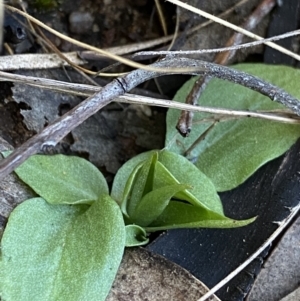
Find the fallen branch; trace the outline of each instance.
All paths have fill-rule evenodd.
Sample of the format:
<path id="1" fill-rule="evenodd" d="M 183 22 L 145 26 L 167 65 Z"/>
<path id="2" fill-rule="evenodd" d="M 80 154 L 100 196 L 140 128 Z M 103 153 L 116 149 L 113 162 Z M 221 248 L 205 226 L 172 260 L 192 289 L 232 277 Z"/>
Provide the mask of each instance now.
<path id="1" fill-rule="evenodd" d="M 244 118 L 252 117 L 253 118 L 259 118 L 279 122 L 291 124 L 300 124 L 300 118 L 289 110 L 273 111 L 258 111 L 236 110 L 222 108 L 202 106 L 197 106 L 175 101 L 150 97 L 128 93 L 125 93 L 112 101 L 116 102 L 139 105 L 144 105 L 170 108 L 195 112 L 203 112 L 218 115 L 227 116 L 226 120 L 231 117 L 231 119 Z M 0 70 L 0 81 L 10 81 L 28 85 L 39 88 L 50 90 L 54 92 L 63 93 L 87 97 L 91 96 L 95 93 L 100 92 L 102 88 L 98 86 L 92 85 L 73 83 L 49 79 L 2 72 Z"/>
<path id="2" fill-rule="evenodd" d="M 50 146 L 54 146 L 69 133 L 80 124 L 99 110 L 119 96 L 124 94 L 145 81 L 163 75 L 170 74 L 169 70 L 174 70 L 174 68 L 181 68 L 187 71 L 187 67 L 197 71 L 192 73 L 210 76 L 233 82 L 244 86 L 260 93 L 286 106 L 300 116 L 300 102 L 295 98 L 283 90 L 271 84 L 265 82 L 254 76 L 226 67 L 206 62 L 182 58 L 166 58 L 152 65 L 151 68 L 165 68 L 165 73 L 142 70 L 135 70 L 122 77 L 116 79 L 104 87 L 101 91 L 96 93 L 65 114 L 53 123 L 48 126 L 40 133 L 31 138 L 18 148 L 8 157 L 0 162 L 0 179 L 10 173 L 32 155 L 43 150 L 44 147 Z"/>

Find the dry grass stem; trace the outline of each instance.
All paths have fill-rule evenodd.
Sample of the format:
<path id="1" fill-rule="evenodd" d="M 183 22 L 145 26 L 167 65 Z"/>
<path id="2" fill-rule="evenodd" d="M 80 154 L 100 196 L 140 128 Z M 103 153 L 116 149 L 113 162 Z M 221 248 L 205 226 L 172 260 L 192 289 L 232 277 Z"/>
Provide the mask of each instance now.
<path id="1" fill-rule="evenodd" d="M 18 54 L 11 56 L 0 56 L 0 70 L 3 71 L 25 69 L 39 69 L 58 68 L 69 64 L 63 60 L 56 54 Z M 300 34 L 300 30 L 296 30 L 287 33 L 261 40 L 234 46 L 212 49 L 195 50 L 185 51 L 143 51 L 135 54 L 134 56 L 153 55 L 153 56 L 162 55 L 187 55 L 191 54 L 214 53 L 233 50 L 236 50 L 244 48 L 251 47 L 262 44 L 266 41 L 274 41 L 298 35 Z M 95 59 L 95 53 L 90 51 L 86 51 L 79 53 L 75 52 L 61 53 L 74 64 L 80 65 L 88 63 L 82 58 L 91 59 L 91 58 Z M 136 44 L 132 44 L 124 47 L 113 47 L 105 50 L 120 55 L 133 52 L 137 49 Z M 150 44 L 145 43 L 143 47 L 147 48 Z M 97 60 L 105 56 L 97 56 Z M 157 42 L 164 42 L 164 39 Z"/>
<path id="2" fill-rule="evenodd" d="M 167 36 L 168 32 L 167 34 L 167 27 L 163 12 L 161 5 L 159 1 L 160 0 L 155 0 L 156 9 L 157 9 L 159 17 L 160 22 L 163 30 L 164 36 Z"/>
<path id="3" fill-rule="evenodd" d="M 195 54 L 214 53 L 229 51 L 252 47 L 263 44 L 265 44 L 265 42 L 281 40 L 287 38 L 294 36 L 296 36 L 300 34 L 300 29 L 296 30 L 279 35 L 268 38 L 265 38 L 261 40 L 257 41 L 250 42 L 238 45 L 235 45 L 227 47 L 216 48 L 212 49 L 190 50 L 167 51 L 142 51 L 135 54 L 133 55 L 136 56 L 142 56 L 151 55 L 155 56 L 160 55 L 191 55 Z"/>
<path id="4" fill-rule="evenodd" d="M 183 8 L 195 13 L 213 21 L 227 27 L 232 29 L 247 36 L 256 40 L 263 40 L 263 37 L 257 35 L 253 33 L 231 23 L 221 19 L 215 16 L 205 12 L 192 6 L 177 0 L 166 0 Z M 300 57 L 299 55 L 280 46 L 272 42 L 265 42 L 264 44 L 285 54 L 299 61 L 300 61 Z"/>
<path id="5" fill-rule="evenodd" d="M 183 68 L 175 68 L 177 67 L 169 68 L 167 67 L 163 69 L 161 68 L 155 68 L 155 67 L 138 63 L 126 58 L 117 55 L 99 48 L 90 45 L 71 38 L 53 29 L 46 25 L 42 22 L 18 9 L 7 5 L 5 5 L 5 8 L 13 12 L 20 14 L 28 19 L 32 22 L 50 32 L 60 38 L 68 42 L 76 45 L 85 49 L 93 51 L 99 54 L 107 57 L 129 66 L 139 69 L 147 70 L 148 71 L 164 73 L 168 72 L 175 73 L 190 72 L 197 71 L 193 67 L 189 68 L 181 67 Z M 103 74 L 103 76 L 107 76 L 107 74 Z M 99 75 L 102 76 L 101 72 Z"/>
<path id="6" fill-rule="evenodd" d="M 179 33 L 180 17 L 180 12 L 177 6 L 176 13 L 176 21 L 175 30 L 173 36 L 173 37 L 169 46 L 168 47 L 168 51 L 170 51 L 174 45 Z"/>

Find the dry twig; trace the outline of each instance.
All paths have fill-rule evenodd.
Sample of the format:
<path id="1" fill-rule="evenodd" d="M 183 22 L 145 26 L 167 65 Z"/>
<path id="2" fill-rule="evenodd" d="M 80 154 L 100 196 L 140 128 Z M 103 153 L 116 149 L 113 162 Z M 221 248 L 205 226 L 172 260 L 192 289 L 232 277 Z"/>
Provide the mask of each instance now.
<path id="1" fill-rule="evenodd" d="M 234 30 L 256 40 L 262 40 L 263 38 L 249 31 L 245 30 L 240 27 L 219 18 L 203 11 L 192 6 L 182 2 L 183 1 L 175 0 L 166 0 L 168 1 L 179 6 L 195 13 L 211 20 Z M 299 55 L 280 46 L 272 42 L 265 42 L 264 44 L 281 52 L 299 61 L 300 61 L 300 57 Z"/>
<path id="2" fill-rule="evenodd" d="M 146 80 L 162 75 L 161 73 L 144 70 L 135 70 L 120 78 L 118 78 L 104 87 L 101 91 L 88 98 L 56 121 L 45 128 L 42 132 L 31 138 L 0 163 L 0 179 L 11 172 L 26 160 L 30 156 L 41 151 L 44 147 L 56 145 L 59 141 L 80 124 L 103 107 L 121 95 L 129 91 Z M 168 70 L 192 68 L 194 70 L 198 70 L 198 74 L 206 75 L 230 81 L 244 86 L 267 96 L 272 100 L 283 104 L 300 116 L 300 102 L 295 98 L 283 90 L 271 84 L 265 82 L 254 76 L 233 69 L 206 62 L 189 59 L 180 58 L 176 59 L 172 58 L 167 58 L 152 65 L 154 69 L 158 68 L 167 70 L 164 74 L 170 74 Z"/>
<path id="3" fill-rule="evenodd" d="M 254 29 L 264 16 L 268 14 L 275 5 L 276 4 L 275 0 L 264 0 L 254 11 L 246 20 L 242 26 L 242 28 L 249 31 Z M 207 85 L 211 78 L 207 76 L 205 76 L 198 79 L 195 83 L 187 97 L 185 102 L 188 104 L 196 105 Z M 193 112 L 189 111 L 182 111 L 176 126 L 177 129 L 180 134 L 185 137 L 189 135 L 192 127 L 193 116 Z M 217 54 L 214 60 L 215 63 L 223 65 L 227 65 L 236 52 L 236 50 L 232 50 L 230 51 L 222 52 Z M 226 47 L 233 46 L 241 43 L 243 38 L 243 34 L 239 32 L 235 32 L 226 43 Z"/>
<path id="4" fill-rule="evenodd" d="M 227 116 L 226 120 L 230 119 L 245 118 L 251 117 L 264 119 L 279 122 L 291 124 L 300 124 L 300 117 L 288 111 L 273 111 L 269 112 L 261 111 L 252 111 L 234 110 L 221 108 L 201 106 L 196 106 L 174 101 L 164 99 L 160 99 L 138 95 L 126 93 L 113 100 L 116 102 L 139 105 L 143 105 L 163 107 L 196 112 L 204 112 L 219 115 Z M 8 73 L 0 71 L 0 80 L 15 82 L 53 91 L 80 96 L 89 97 L 95 93 L 100 92 L 102 88 L 98 86 L 66 82 L 59 81 L 45 78 L 41 78 Z"/>

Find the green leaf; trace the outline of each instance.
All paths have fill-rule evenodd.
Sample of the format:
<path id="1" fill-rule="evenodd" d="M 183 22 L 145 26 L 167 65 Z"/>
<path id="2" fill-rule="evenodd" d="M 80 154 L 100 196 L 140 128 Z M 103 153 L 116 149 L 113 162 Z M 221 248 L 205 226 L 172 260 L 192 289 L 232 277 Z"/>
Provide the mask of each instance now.
<path id="1" fill-rule="evenodd" d="M 44 155 L 36 155 L 31 157 L 27 160 L 19 167 L 15 171 L 19 177 L 35 191 L 39 195 L 52 204 L 69 204 L 90 203 L 98 199 L 98 197 L 102 194 L 108 193 L 108 187 L 105 178 L 96 167 L 86 160 L 78 157 L 61 155 L 46 156 Z"/>
<path id="2" fill-rule="evenodd" d="M 252 218 L 245 220 L 235 220 L 231 219 L 219 214 L 188 204 L 176 201 L 171 201 L 162 214 L 151 224 L 144 229 L 148 232 L 152 232 L 172 229 L 185 228 L 233 228 L 238 227 L 245 226 L 253 222 L 257 218 Z"/>
<path id="3" fill-rule="evenodd" d="M 192 132 L 188 138 L 182 138 L 177 132 L 175 128 L 180 112 L 172 109 L 167 114 L 167 127 L 166 146 L 169 150 L 183 155 L 187 155 L 189 159 L 196 160 L 196 166 L 210 178 L 215 185 L 218 191 L 230 190 L 243 182 L 265 163 L 283 154 L 297 139 L 300 135 L 300 126 L 253 118 L 246 118 L 217 123 L 207 135 L 204 141 L 200 142 L 193 150 L 186 153 L 199 137 L 214 121 L 206 119 L 211 115 L 204 113 L 195 113 Z M 263 111 L 270 111 L 285 110 L 285 107 L 256 92 L 238 85 L 220 80 L 214 79 L 209 83 L 200 100 L 201 105 L 206 106 L 240 110 Z M 300 92 L 298 85 L 300 78 L 300 71 L 289 67 L 260 64 L 243 64 L 233 67 L 257 76 L 284 89 L 295 97 L 300 98 Z M 179 90 L 174 99 L 182 103 L 197 78 L 193 78 L 189 81 Z"/>
<path id="4" fill-rule="evenodd" d="M 196 167 L 188 160 L 182 156 L 172 152 L 166 150 L 162 150 L 159 154 L 159 161 L 179 183 L 187 184 L 193 187 L 191 191 L 187 191 L 178 193 L 175 196 L 180 199 L 185 200 L 197 206 L 202 206 L 202 207 L 223 215 L 223 207 L 219 197 L 213 184 L 209 178 Z M 157 181 L 159 178 L 159 174 L 155 177 Z M 165 174 L 165 180 L 167 177 Z M 159 169 L 159 166 L 156 167 Z"/>
<path id="5" fill-rule="evenodd" d="M 125 229 L 126 231 L 126 241 L 125 246 L 128 247 L 132 247 L 144 245 L 148 243 L 149 241 L 148 237 L 147 239 L 147 234 L 145 230 L 141 227 L 140 226 L 131 224 L 132 225 L 126 225 Z"/>
<path id="6" fill-rule="evenodd" d="M 179 182 L 169 171 L 162 163 L 158 162 L 156 166 L 156 171 L 154 185 L 154 189 L 157 189 L 158 187 L 162 188 L 168 185 L 180 184 L 179 183 Z M 193 190 L 193 187 L 189 187 L 190 190 L 182 190 L 177 192 L 174 196 L 174 198 L 179 199 L 177 200 L 185 201 L 195 206 L 198 206 L 209 210 L 210 208 L 208 207 L 194 196 L 191 190 Z M 188 162 L 188 164 L 192 165 L 194 170 L 199 174 L 199 170 L 196 170 L 192 163 Z M 220 213 L 224 212 L 223 211 L 222 207 L 217 206 L 219 210 L 220 208 Z M 218 201 L 218 205 L 220 204 Z M 206 203 L 209 204 L 209 202 Z M 181 155 L 176 155 L 179 156 Z"/>
<path id="7" fill-rule="evenodd" d="M 126 185 L 125 185 L 121 203 L 120 206 L 123 213 L 127 218 L 128 216 L 127 209 L 128 203 L 132 189 L 134 183 L 138 174 L 138 172 L 141 168 L 143 165 L 144 160 L 137 165 L 129 176 L 126 182 Z"/>
<path id="8" fill-rule="evenodd" d="M 156 152 L 154 151 L 150 151 L 138 155 L 127 161 L 118 171 L 114 179 L 111 193 L 111 197 L 117 201 L 120 205 L 122 203 L 124 195 L 124 192 L 131 190 L 131 186 L 134 179 L 133 178 L 129 185 L 127 182 L 129 178 L 140 163 L 146 160 L 150 157 Z M 134 177 L 136 176 L 134 173 Z"/>
<path id="9" fill-rule="evenodd" d="M 153 185 L 153 190 L 166 186 L 178 184 L 186 184 L 193 187 L 191 191 L 186 190 L 175 194 L 176 198 L 189 202 L 193 204 L 223 215 L 223 209 L 222 204 L 213 184 L 208 177 L 204 174 L 190 162 L 185 158 L 180 155 L 170 152 L 166 150 L 158 151 L 158 161 L 155 165 L 155 169 Z M 151 158 L 155 152 L 151 151 L 138 155 L 124 164 L 118 172 L 115 178 L 111 194 L 114 199 L 121 200 L 124 194 L 129 195 L 128 188 L 124 182 L 134 174 L 136 178 L 138 175 L 136 167 L 146 160 Z M 134 182 L 131 178 L 130 183 Z"/>
<path id="10" fill-rule="evenodd" d="M 137 171 L 134 182 L 132 184 L 132 188 L 131 192 L 130 199 L 127 200 L 127 211 L 129 216 L 131 216 L 144 195 L 145 195 L 152 190 L 153 184 L 154 171 L 155 165 L 157 161 L 157 154 L 156 152 L 146 160 L 144 162 L 139 170 Z"/>
<path id="11" fill-rule="evenodd" d="M 185 184 L 176 184 L 174 185 L 166 186 L 154 190 L 145 195 L 139 203 L 134 211 L 130 216 L 130 220 L 134 223 L 144 227 L 148 226 L 152 222 L 158 218 L 162 213 L 169 203 L 171 198 L 177 193 L 186 189 L 190 188 L 190 186 Z"/>
<path id="12" fill-rule="evenodd" d="M 9 301 L 23 300 L 38 301 L 69 301 L 95 300 L 100 301 L 105 299 L 110 289 L 122 258 L 125 244 L 125 228 L 120 208 L 108 195 L 102 195 L 99 200 L 95 202 L 89 207 L 85 205 L 72 206 L 66 205 L 53 205 L 49 204 L 41 198 L 37 198 L 26 201 L 17 207 L 10 215 L 1 243 L 1 258 L 0 291 L 2 300 Z"/>

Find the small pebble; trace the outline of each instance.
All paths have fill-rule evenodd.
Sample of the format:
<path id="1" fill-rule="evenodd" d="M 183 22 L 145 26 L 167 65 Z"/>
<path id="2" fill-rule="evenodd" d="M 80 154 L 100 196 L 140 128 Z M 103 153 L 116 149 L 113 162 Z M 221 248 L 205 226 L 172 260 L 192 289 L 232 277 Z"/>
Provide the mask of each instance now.
<path id="1" fill-rule="evenodd" d="M 82 34 L 91 32 L 92 30 L 94 19 L 94 17 L 88 12 L 74 12 L 70 14 L 69 19 L 70 31 L 73 33 L 78 34 Z"/>

